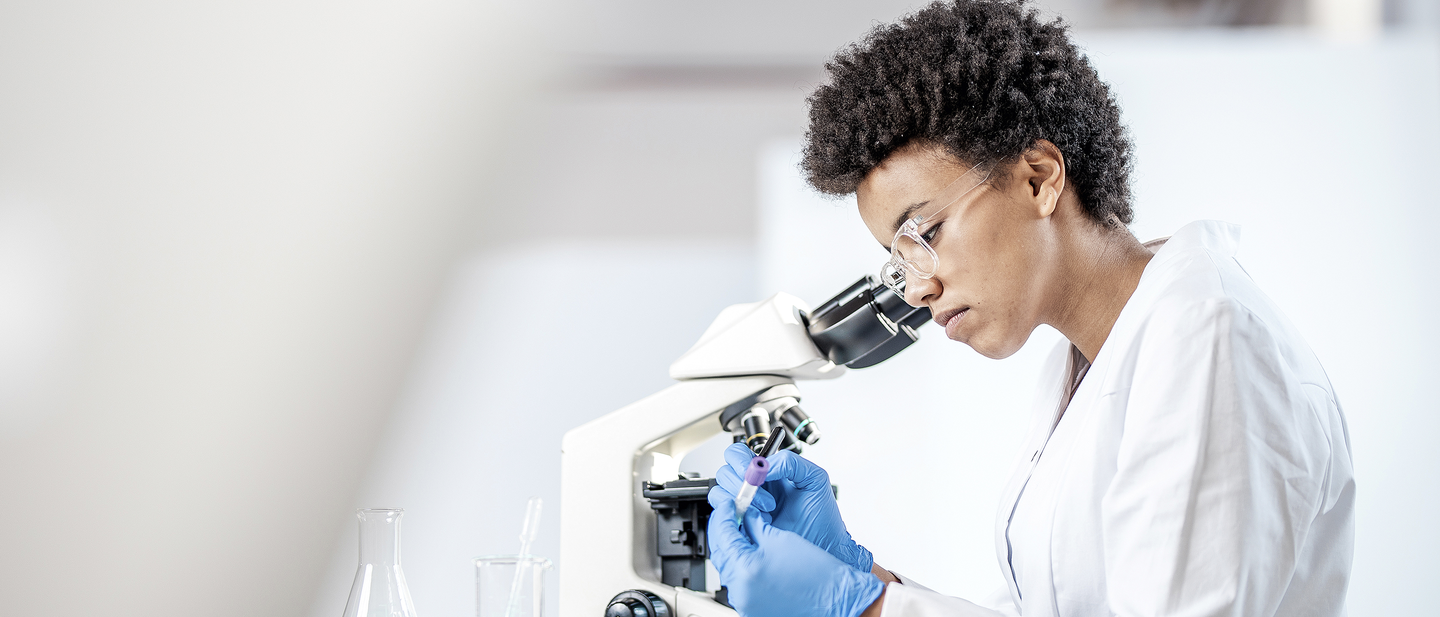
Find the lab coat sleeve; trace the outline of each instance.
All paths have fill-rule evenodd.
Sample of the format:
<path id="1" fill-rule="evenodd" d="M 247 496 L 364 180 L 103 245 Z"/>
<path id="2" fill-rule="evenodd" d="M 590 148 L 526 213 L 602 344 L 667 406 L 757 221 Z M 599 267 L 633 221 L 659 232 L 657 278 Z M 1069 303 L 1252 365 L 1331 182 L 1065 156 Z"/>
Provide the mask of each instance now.
<path id="1" fill-rule="evenodd" d="M 892 582 L 887 585 L 880 617 L 1014 617 L 1018 614 L 1012 610 L 1003 612 L 983 607 L 962 599 L 949 596 L 921 587 Z"/>
<path id="2" fill-rule="evenodd" d="M 1101 508 L 1107 600 L 1112 611 L 1119 616 L 1258 616 L 1273 615 L 1297 566 L 1298 555 L 1317 512 L 1329 452 L 1305 393 L 1286 365 L 1276 340 L 1261 320 L 1230 299 L 1218 298 L 1178 305 L 1158 304 L 1140 333 L 1130 389 L 1110 396 L 1128 396 L 1112 482 L 1104 491 Z"/>
<path id="3" fill-rule="evenodd" d="M 938 593 L 901 574 L 891 571 L 901 582 L 888 584 L 882 606 L 881 617 L 1014 617 L 1018 615 L 1010 603 L 1008 589 L 1000 589 L 993 599 L 998 609 L 985 608 L 965 600 Z"/>

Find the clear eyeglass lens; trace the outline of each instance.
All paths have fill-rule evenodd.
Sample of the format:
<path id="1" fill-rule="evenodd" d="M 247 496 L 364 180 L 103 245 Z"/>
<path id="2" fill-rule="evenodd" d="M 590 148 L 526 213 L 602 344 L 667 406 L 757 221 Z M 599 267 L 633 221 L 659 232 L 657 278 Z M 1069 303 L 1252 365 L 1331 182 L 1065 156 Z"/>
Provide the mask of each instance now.
<path id="1" fill-rule="evenodd" d="M 936 267 L 936 256 L 932 249 L 921 241 L 917 236 L 910 234 L 902 234 L 896 241 L 895 247 L 897 252 L 904 260 L 906 267 L 921 277 L 928 277 L 934 274 Z"/>
<path id="2" fill-rule="evenodd" d="M 892 260 L 883 265 L 880 273 L 882 282 L 893 291 L 903 297 L 903 292 L 905 279 L 903 266 L 899 265 L 896 261 Z"/>

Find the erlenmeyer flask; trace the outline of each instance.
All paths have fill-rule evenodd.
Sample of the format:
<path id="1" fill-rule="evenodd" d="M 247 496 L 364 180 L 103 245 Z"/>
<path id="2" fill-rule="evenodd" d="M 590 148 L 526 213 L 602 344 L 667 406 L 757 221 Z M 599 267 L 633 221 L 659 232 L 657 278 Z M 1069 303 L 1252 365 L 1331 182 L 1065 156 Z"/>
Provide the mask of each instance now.
<path id="1" fill-rule="evenodd" d="M 359 533 L 359 564 L 343 617 L 417 617 L 401 566 L 400 557 L 400 520 L 403 514 L 403 509 L 361 509 L 356 511 L 360 522 Z"/>

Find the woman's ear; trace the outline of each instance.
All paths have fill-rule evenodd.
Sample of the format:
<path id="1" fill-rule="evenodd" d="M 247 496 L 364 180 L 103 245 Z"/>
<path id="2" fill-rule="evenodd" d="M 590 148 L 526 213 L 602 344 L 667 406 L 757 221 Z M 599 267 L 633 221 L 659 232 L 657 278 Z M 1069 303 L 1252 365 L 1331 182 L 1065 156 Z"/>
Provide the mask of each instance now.
<path id="1" fill-rule="evenodd" d="M 1038 140 L 1033 147 L 1022 155 L 1021 167 L 1024 178 L 1030 189 L 1030 195 L 1039 216 L 1045 218 L 1053 214 L 1058 205 L 1059 197 L 1063 193 L 1066 179 L 1063 155 L 1054 144 L 1046 140 Z"/>
<path id="2" fill-rule="evenodd" d="M 1041 218 L 1051 216 L 1058 205 L 1059 197 L 1058 192 L 1052 187 L 1046 189 L 1046 197 L 1040 209 Z"/>

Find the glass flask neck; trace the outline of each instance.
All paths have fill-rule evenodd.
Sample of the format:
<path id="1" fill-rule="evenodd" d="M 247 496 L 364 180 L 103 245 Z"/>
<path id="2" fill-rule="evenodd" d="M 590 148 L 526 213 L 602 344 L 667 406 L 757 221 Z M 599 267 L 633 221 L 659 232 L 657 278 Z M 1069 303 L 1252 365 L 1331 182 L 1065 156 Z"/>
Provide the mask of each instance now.
<path id="1" fill-rule="evenodd" d="M 356 512 L 360 522 L 360 531 L 359 560 L 361 564 L 370 564 L 388 566 L 400 564 L 400 521 L 404 510 L 396 509 L 363 509 Z"/>

